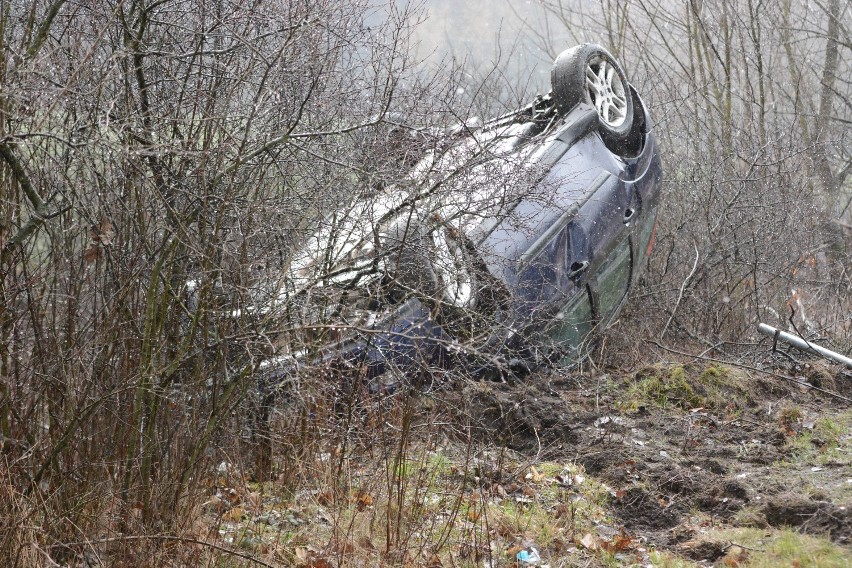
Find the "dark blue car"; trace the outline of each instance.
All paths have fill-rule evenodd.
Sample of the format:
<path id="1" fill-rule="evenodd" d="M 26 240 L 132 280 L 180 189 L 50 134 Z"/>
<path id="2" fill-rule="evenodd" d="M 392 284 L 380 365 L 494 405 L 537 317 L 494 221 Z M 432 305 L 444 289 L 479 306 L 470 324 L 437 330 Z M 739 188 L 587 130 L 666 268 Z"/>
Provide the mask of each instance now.
<path id="1" fill-rule="evenodd" d="M 276 376 L 299 367 L 319 364 L 347 370 L 371 380 L 390 371 L 394 381 L 425 369 L 461 367 L 476 373 L 522 372 L 545 364 L 579 359 L 589 338 L 614 318 L 653 247 L 661 167 L 648 110 L 613 57 L 599 45 L 587 44 L 564 51 L 554 63 L 551 92 L 521 109 L 485 123 L 472 120 L 451 130 L 413 167 L 409 177 L 396 185 L 353 198 L 347 206 L 328 215 L 322 227 L 292 255 L 289 269 L 270 297 L 254 309 L 259 316 L 273 319 L 281 331 L 274 342 L 275 353 L 260 366 Z"/>

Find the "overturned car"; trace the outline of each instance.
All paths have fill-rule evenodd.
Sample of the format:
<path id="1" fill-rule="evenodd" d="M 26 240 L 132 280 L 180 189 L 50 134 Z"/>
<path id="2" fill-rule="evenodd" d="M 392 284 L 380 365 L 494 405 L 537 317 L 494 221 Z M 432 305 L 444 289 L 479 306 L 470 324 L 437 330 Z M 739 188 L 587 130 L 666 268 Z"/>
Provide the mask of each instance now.
<path id="1" fill-rule="evenodd" d="M 661 167 L 647 109 L 614 58 L 601 46 L 586 44 L 564 51 L 554 63 L 551 92 L 521 109 L 485 123 L 468 122 L 453 129 L 413 167 L 407 180 L 353 200 L 327 216 L 323 225 L 290 257 L 289 268 L 271 294 L 252 308 L 257 317 L 273 318 L 278 329 L 273 353 L 260 366 L 273 376 L 290 373 L 302 366 L 318 364 L 349 370 L 371 380 L 390 372 L 397 380 L 428 369 L 462 366 L 475 373 L 506 374 L 581 357 L 588 338 L 614 318 L 653 247 Z"/>

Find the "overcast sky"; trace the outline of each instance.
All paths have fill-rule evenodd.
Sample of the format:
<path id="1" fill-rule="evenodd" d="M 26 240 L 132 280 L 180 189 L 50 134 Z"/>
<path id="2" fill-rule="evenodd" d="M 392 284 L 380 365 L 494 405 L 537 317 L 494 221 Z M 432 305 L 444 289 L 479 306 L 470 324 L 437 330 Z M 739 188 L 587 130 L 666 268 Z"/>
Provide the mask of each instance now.
<path id="1" fill-rule="evenodd" d="M 512 80 L 532 92 L 545 92 L 549 90 L 550 70 L 554 57 L 561 51 L 582 41 L 595 38 L 586 38 L 583 30 L 575 29 L 570 34 L 558 19 L 544 9 L 540 0 L 425 0 L 426 19 L 413 30 L 417 55 L 432 64 L 437 64 L 449 57 L 466 62 L 473 73 L 480 76 L 495 68 Z M 577 3 L 584 12 L 592 9 L 589 0 L 563 0 L 564 5 Z"/>

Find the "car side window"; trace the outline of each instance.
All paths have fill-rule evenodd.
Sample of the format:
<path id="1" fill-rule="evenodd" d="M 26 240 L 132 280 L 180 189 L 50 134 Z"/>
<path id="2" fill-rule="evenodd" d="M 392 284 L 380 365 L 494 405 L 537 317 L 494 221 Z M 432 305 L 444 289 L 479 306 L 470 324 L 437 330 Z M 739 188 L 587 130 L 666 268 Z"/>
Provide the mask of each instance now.
<path id="1" fill-rule="evenodd" d="M 571 260 L 571 251 L 570 234 L 567 227 L 560 234 L 556 240 L 554 253 L 553 257 L 554 261 L 554 268 L 557 278 L 557 288 L 564 293 L 569 291 L 573 284 L 567 280 L 567 275 Z"/>
<path id="2" fill-rule="evenodd" d="M 599 319 L 605 323 L 612 315 L 619 306 L 627 291 L 630 281 L 632 256 L 629 240 L 625 239 L 620 242 L 601 265 L 596 274 L 597 290 L 597 308 Z"/>

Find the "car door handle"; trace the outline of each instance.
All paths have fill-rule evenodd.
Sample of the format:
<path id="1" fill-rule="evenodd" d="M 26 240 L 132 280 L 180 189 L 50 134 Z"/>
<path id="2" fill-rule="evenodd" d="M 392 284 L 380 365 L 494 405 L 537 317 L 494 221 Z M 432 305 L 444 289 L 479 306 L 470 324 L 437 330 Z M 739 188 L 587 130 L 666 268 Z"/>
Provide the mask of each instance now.
<path id="1" fill-rule="evenodd" d="M 573 262 L 570 267 L 568 274 L 568 278 L 577 278 L 587 270 L 589 266 L 589 261 L 583 260 L 584 261 Z"/>
<path id="2" fill-rule="evenodd" d="M 624 213 L 623 221 L 625 224 L 629 222 L 633 217 L 637 211 L 633 208 L 627 208 Z"/>

